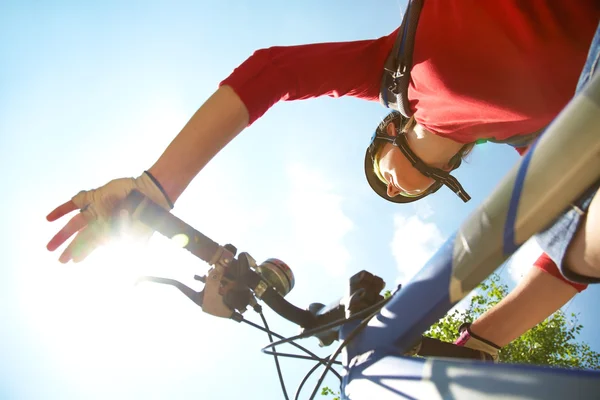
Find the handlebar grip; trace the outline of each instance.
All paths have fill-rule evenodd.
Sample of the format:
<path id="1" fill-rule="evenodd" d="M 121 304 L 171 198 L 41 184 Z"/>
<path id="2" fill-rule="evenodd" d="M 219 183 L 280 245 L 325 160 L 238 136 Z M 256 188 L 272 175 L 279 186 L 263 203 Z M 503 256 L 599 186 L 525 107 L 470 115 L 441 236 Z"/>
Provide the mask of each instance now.
<path id="1" fill-rule="evenodd" d="M 483 352 L 465 347 L 458 346 L 452 343 L 444 342 L 433 338 L 422 336 L 420 347 L 417 353 L 417 355 L 424 357 L 444 357 L 468 359 L 485 360 L 491 361 L 491 356 L 490 356 Z"/>
<path id="2" fill-rule="evenodd" d="M 220 247 L 218 244 L 166 210 L 157 204 L 137 190 L 133 190 L 125 199 L 121 208 L 129 212 L 131 217 L 140 221 L 152 229 L 171 239 L 177 238 L 181 238 L 182 247 L 189 251 L 197 257 L 209 264 Z"/>
<path id="3" fill-rule="evenodd" d="M 306 310 L 301 309 L 295 306 L 286 300 L 273 288 L 269 287 L 265 291 L 261 297 L 261 300 L 265 302 L 271 309 L 284 318 L 302 327 L 314 326 L 315 322 L 315 319 L 313 314 Z"/>
<path id="4" fill-rule="evenodd" d="M 315 327 L 320 327 L 345 319 L 346 315 L 345 307 L 341 299 L 327 306 L 320 303 L 313 303 L 309 305 L 308 309 L 315 317 Z M 341 325 L 340 325 L 313 335 L 315 337 L 319 340 L 320 347 L 325 347 L 330 345 L 335 341 L 339 339 L 339 330 L 341 329 Z"/>

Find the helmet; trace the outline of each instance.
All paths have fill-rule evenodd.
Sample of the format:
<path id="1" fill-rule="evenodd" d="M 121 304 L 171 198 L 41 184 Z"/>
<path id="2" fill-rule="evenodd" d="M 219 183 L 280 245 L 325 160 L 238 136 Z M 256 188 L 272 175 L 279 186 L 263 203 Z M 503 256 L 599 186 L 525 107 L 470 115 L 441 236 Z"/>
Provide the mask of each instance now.
<path id="1" fill-rule="evenodd" d="M 458 180 L 445 171 L 437 168 L 431 167 L 426 164 L 418 157 L 414 153 L 408 145 L 402 129 L 408 121 L 400 112 L 393 111 L 380 123 L 372 137 L 365 155 L 365 172 L 367 181 L 372 189 L 381 197 L 391 202 L 398 203 L 409 203 L 419 200 L 440 189 L 441 186 L 445 185 L 458 195 L 465 203 L 471 198 L 462 187 Z M 387 195 L 387 185 L 379 179 L 375 172 L 373 167 L 375 154 L 378 145 L 381 141 L 388 142 L 398 147 L 409 161 L 420 173 L 435 180 L 433 184 L 422 193 L 416 196 L 408 196 L 400 195 L 392 197 Z M 387 134 L 386 128 L 390 122 L 394 122 L 398 133 L 395 137 Z M 461 163 L 461 157 L 458 155 L 451 159 L 450 164 L 453 170 L 459 167 Z"/>

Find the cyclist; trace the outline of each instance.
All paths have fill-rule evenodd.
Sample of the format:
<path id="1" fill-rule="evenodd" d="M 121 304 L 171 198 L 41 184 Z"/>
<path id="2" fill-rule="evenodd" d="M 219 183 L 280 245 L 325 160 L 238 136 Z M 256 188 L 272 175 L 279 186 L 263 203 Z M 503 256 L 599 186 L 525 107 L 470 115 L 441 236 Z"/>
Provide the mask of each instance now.
<path id="1" fill-rule="evenodd" d="M 365 157 L 365 169 L 368 181 L 374 191 L 387 200 L 398 203 L 406 203 L 419 200 L 436 191 L 447 182 L 451 188 L 459 194 L 465 193 L 460 184 L 445 171 L 457 168 L 460 164 L 460 159 L 470 152 L 474 144 L 453 144 L 449 152 L 444 153 L 443 142 L 438 140 L 424 145 L 417 143 L 429 134 L 424 128 L 415 123 L 414 118 L 407 119 L 397 112 L 392 112 L 379 126 Z M 573 281 L 567 279 L 559 272 L 557 265 L 549 255 L 544 253 L 537 260 L 515 289 L 495 307 L 477 319 L 474 323 L 461 326 L 461 336 L 456 343 L 484 351 L 497 359 L 499 349 L 542 321 L 578 293 L 585 289 L 590 279 L 569 275 Z M 539 243 L 559 260 L 565 256 L 565 241 L 569 239 L 561 229 L 551 229 L 537 236 Z M 573 206 L 573 210 L 559 218 L 560 223 L 578 224 L 598 188 L 596 184 Z M 411 165 L 411 160 L 422 160 L 429 172 L 427 177 Z M 431 158 L 426 163 L 420 155 L 429 152 L 442 157 L 437 161 Z M 584 74 L 585 79 L 580 82 L 583 86 L 588 75 Z M 597 240 L 597 235 L 586 240 Z M 439 180 L 430 177 L 432 172 Z M 510 321 L 509 325 L 499 321 Z M 407 186 L 411 192 L 405 192 Z M 437 173 L 433 168 L 440 169 Z"/>
<path id="2" fill-rule="evenodd" d="M 452 2 L 428 0 L 424 2 L 416 33 L 408 97 L 416 128 L 406 132 L 408 145 L 425 163 L 447 173 L 438 176 L 449 178 L 447 172 L 456 167 L 461 153 L 479 139 L 506 141 L 538 131 L 546 127 L 571 98 L 600 18 L 600 6 L 596 0 L 571 1 L 567 0 L 529 1 L 526 6 L 517 0 L 471 1 Z M 385 60 L 390 53 L 397 35 L 397 30 L 376 40 L 280 47 L 258 50 L 221 83 L 219 89 L 202 105 L 153 166 L 138 177 L 117 179 L 95 190 L 82 191 L 50 213 L 47 219 L 52 221 L 75 210 L 80 210 L 49 242 L 48 249 L 53 251 L 72 236 L 76 235 L 59 258 L 61 262 L 82 261 L 108 236 L 113 207 L 133 189 L 138 189 L 163 207 L 170 209 L 194 177 L 224 146 L 278 101 L 307 99 L 325 95 L 334 97 L 352 96 L 371 101 L 378 101 Z M 391 199 L 415 199 L 427 194 L 427 189 L 438 184 L 420 175 L 405 159 L 394 156 L 398 148 L 393 148 L 377 163 L 389 185 L 405 193 L 389 193 Z M 597 266 L 597 257 L 589 266 L 575 234 L 575 244 L 567 255 L 567 263 L 574 273 L 591 276 L 599 272 L 577 269 Z M 483 329 L 477 330 L 477 321 L 466 333 L 465 345 L 472 347 L 480 344 L 473 332 L 497 344 L 503 343 Z M 548 289 L 537 278 L 525 286 L 517 300 Z M 551 274 L 542 273 L 544 279 L 551 278 L 563 288 L 562 293 L 577 291 L 571 280 L 553 278 Z M 517 336 L 535 324 L 529 318 L 526 323 L 515 321 Z M 507 319 L 497 319 L 492 312 L 489 316 L 495 327 L 508 325 Z M 536 313 L 546 316 L 561 306 L 554 303 L 551 309 Z M 562 267 L 562 256 L 555 257 L 548 251 L 551 259 Z M 557 266 L 548 260 L 544 269 L 555 271 Z M 593 256 L 600 253 L 595 244 Z M 510 323 L 522 316 L 511 316 Z M 530 308 L 545 306 L 537 303 Z"/>

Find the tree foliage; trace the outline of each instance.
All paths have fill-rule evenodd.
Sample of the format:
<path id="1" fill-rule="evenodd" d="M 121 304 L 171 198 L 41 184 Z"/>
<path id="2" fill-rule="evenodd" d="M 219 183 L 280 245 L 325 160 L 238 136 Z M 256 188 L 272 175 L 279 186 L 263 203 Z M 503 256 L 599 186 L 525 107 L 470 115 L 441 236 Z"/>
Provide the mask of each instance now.
<path id="1" fill-rule="evenodd" d="M 334 392 L 331 388 L 327 387 L 323 387 L 321 391 L 321 395 L 326 396 L 332 395 L 336 397 L 330 400 L 340 400 L 339 393 L 340 392 Z"/>
<path id="2" fill-rule="evenodd" d="M 569 368 L 600 369 L 600 354 L 592 350 L 588 344 L 576 340 L 583 327 L 578 321 L 577 316 L 573 313 L 567 315 L 560 309 L 548 318 L 500 350 L 500 362 L 511 363 L 530 364 Z M 508 293 L 508 286 L 502 283 L 498 275 L 492 275 L 489 279 L 480 285 L 464 311 L 454 310 L 433 325 L 424 335 L 447 342 L 453 342 L 459 337 L 458 328 L 463 322 L 471 322 L 500 302 Z M 321 394 L 325 396 L 333 395 L 337 397 L 331 400 L 338 400 L 340 394 L 325 386 Z"/>

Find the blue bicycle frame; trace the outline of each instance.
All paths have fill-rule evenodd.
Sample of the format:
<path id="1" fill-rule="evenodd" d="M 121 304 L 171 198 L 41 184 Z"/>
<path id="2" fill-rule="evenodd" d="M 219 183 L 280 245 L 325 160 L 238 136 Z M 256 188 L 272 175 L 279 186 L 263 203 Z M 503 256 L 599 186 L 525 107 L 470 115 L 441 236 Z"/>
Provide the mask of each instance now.
<path id="1" fill-rule="evenodd" d="M 486 278 L 529 238 L 547 225 L 564 209 L 600 178 L 600 73 L 574 98 L 522 160 L 505 178 L 496 190 L 468 219 L 413 279 L 395 294 L 393 298 L 343 350 L 343 362 L 346 373 L 342 383 L 342 399 L 516 399 L 600 399 L 600 372 L 431 358 L 425 359 L 401 356 L 425 331 Z M 357 324 L 348 322 L 341 330 L 341 340 L 347 337 Z"/>

